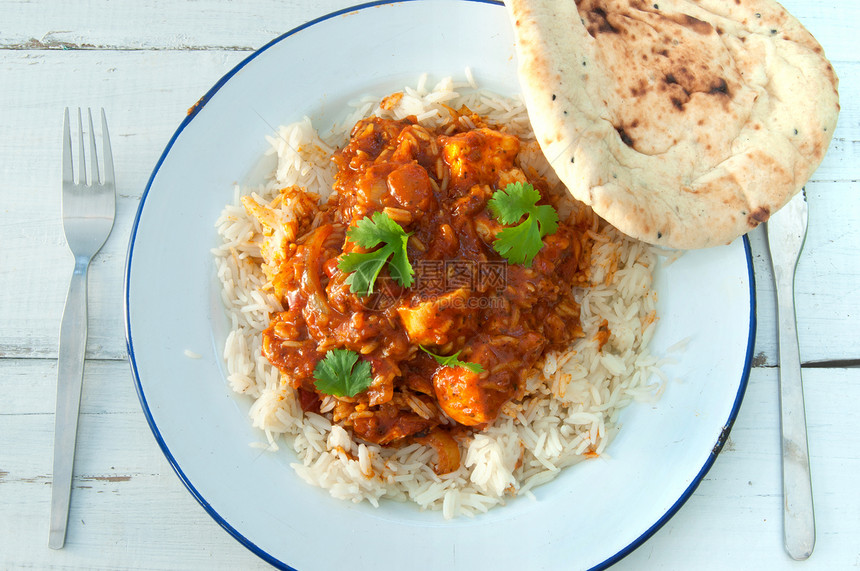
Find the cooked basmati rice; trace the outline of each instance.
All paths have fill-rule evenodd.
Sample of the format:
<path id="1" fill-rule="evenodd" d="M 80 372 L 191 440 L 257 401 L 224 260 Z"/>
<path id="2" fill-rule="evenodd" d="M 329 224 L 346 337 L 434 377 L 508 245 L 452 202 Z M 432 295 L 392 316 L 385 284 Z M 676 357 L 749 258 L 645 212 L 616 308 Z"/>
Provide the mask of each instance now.
<path id="1" fill-rule="evenodd" d="M 531 135 L 526 110 L 520 99 L 501 97 L 476 88 L 468 70 L 465 84 L 446 78 L 430 89 L 423 75 L 415 88 L 406 87 L 394 109 L 381 109 L 379 97 L 366 97 L 351 103 L 352 112 L 323 137 L 307 118 L 281 128 L 268 140 L 278 165 L 266 185 L 254 188 L 236 187 L 233 204 L 227 206 L 216 224 L 222 243 L 214 250 L 224 303 L 232 325 L 223 351 L 231 389 L 252 399 L 249 415 L 254 426 L 262 431 L 265 441 L 252 444 L 275 452 L 285 442 L 298 460 L 291 465 L 306 482 L 327 489 L 333 497 L 378 505 L 383 498 L 413 502 L 423 509 L 441 510 L 445 518 L 482 513 L 555 478 L 562 468 L 603 454 L 618 430 L 618 412 L 635 400 L 654 400 L 665 382 L 658 360 L 646 349 L 656 327 L 656 295 L 651 286 L 656 257 L 651 248 L 607 227 L 594 235 L 593 286 L 577 292 L 584 335 L 567 351 L 547 354 L 526 379 L 527 398 L 507 404 L 495 423 L 465 441 L 460 469 L 441 476 L 433 472 L 435 453 L 430 447 L 415 443 L 397 448 L 387 448 L 352 439 L 350 433 L 319 414 L 303 413 L 293 391 L 261 353 L 262 332 L 268 325 L 270 312 L 284 310 L 276 298 L 262 286 L 267 282 L 260 267 L 260 224 L 242 207 L 239 196 L 254 193 L 261 204 L 271 200 L 281 188 L 296 184 L 327 199 L 333 184 L 332 152 L 347 141 L 352 124 L 372 113 L 397 120 L 413 114 L 434 128 L 449 116 L 442 103 L 455 108 L 463 106 L 531 142 L 521 147 L 520 160 L 548 180 L 558 182 Z M 596 334 L 605 319 L 612 334 L 602 347 Z"/>

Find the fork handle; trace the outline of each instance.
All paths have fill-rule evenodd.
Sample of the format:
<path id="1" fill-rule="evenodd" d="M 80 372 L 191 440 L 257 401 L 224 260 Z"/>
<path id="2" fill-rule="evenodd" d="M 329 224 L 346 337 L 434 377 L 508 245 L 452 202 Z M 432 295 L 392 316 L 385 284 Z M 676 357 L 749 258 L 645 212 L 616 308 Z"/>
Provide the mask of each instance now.
<path id="1" fill-rule="evenodd" d="M 74 455 L 83 376 L 84 361 L 87 339 L 87 275 L 89 259 L 78 257 L 76 261 L 67 296 L 61 324 L 58 353 L 58 382 L 56 407 L 49 547 L 58 550 L 64 546 L 68 519 L 73 473 Z"/>
<path id="2" fill-rule="evenodd" d="M 784 535 L 785 549 L 794 560 L 805 560 L 811 555 L 815 542 L 815 526 L 802 380 L 794 301 L 793 274 L 777 276 L 777 297 L 779 356 L 780 406 L 782 436 L 783 489 L 784 509 Z"/>

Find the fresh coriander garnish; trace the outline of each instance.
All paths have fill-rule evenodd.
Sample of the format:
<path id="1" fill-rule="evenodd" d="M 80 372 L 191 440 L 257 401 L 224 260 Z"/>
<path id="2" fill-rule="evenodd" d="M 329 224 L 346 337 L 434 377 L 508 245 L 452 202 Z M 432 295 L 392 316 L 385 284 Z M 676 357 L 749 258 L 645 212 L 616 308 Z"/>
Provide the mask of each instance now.
<path id="1" fill-rule="evenodd" d="M 363 296 L 373 293 L 374 284 L 381 270 L 387 263 L 391 277 L 402 287 L 412 286 L 414 271 L 407 257 L 407 242 L 410 235 L 385 213 L 377 212 L 370 217 L 363 218 L 347 230 L 347 237 L 362 248 L 368 249 L 384 244 L 380 249 L 365 253 L 350 253 L 343 256 L 338 264 L 338 268 L 345 273 L 351 273 L 346 280 L 351 292 Z"/>
<path id="2" fill-rule="evenodd" d="M 487 204 L 488 208 L 500 223 L 505 225 L 518 224 L 499 231 L 493 244 L 494 249 L 511 263 L 515 263 L 530 267 L 534 258 L 543 246 L 542 238 L 556 232 L 558 228 L 558 214 L 551 205 L 536 205 L 542 196 L 532 185 L 518 182 L 509 184 L 502 190 L 497 190 Z M 526 218 L 522 223 L 518 223 L 525 214 Z"/>
<path id="3" fill-rule="evenodd" d="M 369 361 L 359 360 L 359 353 L 346 349 L 334 349 L 327 352 L 325 358 L 318 362 L 314 371 L 315 387 L 321 392 L 339 397 L 352 397 L 366 390 L 372 384 L 371 367 Z"/>
<path id="4" fill-rule="evenodd" d="M 435 359 L 440 366 L 455 367 L 463 367 L 476 374 L 480 373 L 484 371 L 483 367 L 477 363 L 460 361 L 458 357 L 462 350 L 450 356 L 443 356 L 437 355 L 428 350 L 424 346 L 420 345 L 418 346 L 426 353 Z"/>

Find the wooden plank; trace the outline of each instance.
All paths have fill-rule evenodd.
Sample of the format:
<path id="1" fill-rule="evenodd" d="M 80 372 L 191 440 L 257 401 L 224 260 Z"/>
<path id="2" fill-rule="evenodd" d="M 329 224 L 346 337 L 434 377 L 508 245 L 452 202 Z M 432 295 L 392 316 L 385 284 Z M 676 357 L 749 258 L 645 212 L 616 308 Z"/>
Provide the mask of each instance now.
<path id="1" fill-rule="evenodd" d="M 43 470 L 27 471 L 27 467 L 4 462 L 0 488 L 5 517 L 0 518 L 0 566 L 4 569 L 22 568 L 143 569 L 192 568 L 235 569 L 264 569 L 264 563 L 234 540 L 209 517 L 178 480 L 163 457 L 139 414 L 132 415 L 82 415 L 79 448 L 84 449 L 77 459 L 66 547 L 58 552 L 47 548 L 47 527 L 51 491 L 50 464 L 50 434 L 44 426 L 52 417 L 39 418 L 31 416 L 16 420 L 10 436 L 29 440 L 29 455 L 38 450 Z M 5 430 L 9 430 L 9 417 L 3 417 L 0 422 Z M 98 434 L 116 434 L 107 440 L 94 437 Z M 134 430 L 122 429 L 130 423 Z M 95 451 L 96 442 L 103 447 Z"/>
<path id="2" fill-rule="evenodd" d="M 0 416 L 31 416 L 35 415 L 54 416 L 57 367 L 55 359 L 0 359 L 0 387 L 9 398 L 0 399 Z M 82 390 L 81 413 L 85 415 L 138 415 L 141 411 L 129 365 L 125 361 L 87 360 L 84 373 L 85 382 Z"/>
<path id="3" fill-rule="evenodd" d="M 802 363 L 807 363 L 840 359 L 835 355 L 842 354 L 844 359 L 860 359 L 860 348 L 856 332 L 860 330 L 860 273 L 857 268 L 857 253 L 860 249 L 860 183 L 854 181 L 838 183 L 810 182 L 806 187 L 810 207 L 808 233 L 795 276 L 796 311 Z M 756 366 L 774 366 L 778 363 L 776 303 L 770 257 L 764 229 L 760 227 L 750 234 L 756 278 L 758 333 L 756 341 Z M 833 222 L 834 215 L 840 219 L 838 223 Z"/>
<path id="4" fill-rule="evenodd" d="M 756 369 L 752 375 L 744 402 L 728 442 L 712 468 L 694 495 L 672 520 L 639 549 L 618 565 L 619 570 L 650 568 L 669 569 L 794 569 L 797 565 L 782 549 L 782 511 L 779 425 L 776 370 Z M 860 395 L 860 370 L 804 371 L 806 402 L 816 518 L 817 543 L 812 557 L 803 564 L 804 569 L 846 569 L 855 565 L 860 558 L 858 542 L 848 538 L 860 537 L 860 495 L 853 493 L 860 464 L 856 451 L 860 448 L 860 421 L 845 415 L 836 395 Z"/>
<path id="5" fill-rule="evenodd" d="M 121 359 L 125 354 L 122 317 L 122 277 L 131 222 L 141 194 L 163 148 L 191 105 L 221 76 L 244 57 L 244 53 L 195 51 L 179 52 L 44 51 L 30 52 L 0 50 L 0 69 L 9 83 L 18 89 L 0 91 L 0 107 L 9 111 L 0 115 L 0 129 L 17 137 L 0 139 L 0 154 L 19 158 L 0 165 L 0 213 L 0 242 L 5 262 L 0 267 L 0 288 L 16 301 L 0 305 L 0 357 L 55 357 L 57 334 L 67 285 L 63 279 L 44 280 L 43 267 L 58 268 L 58 276 L 71 273 L 72 259 L 65 246 L 60 220 L 59 159 L 61 114 L 65 105 L 105 106 L 113 134 L 119 196 L 117 222 L 112 235 L 91 268 L 90 358 Z M 860 240 L 860 195 L 857 191 L 857 151 L 860 147 L 860 117 L 856 108 L 847 108 L 836 132 L 842 142 L 834 145 L 808 189 L 812 206 L 810 233 L 798 276 L 798 312 L 804 361 L 817 361 L 858 357 L 853 333 L 860 328 L 860 271 L 854 261 Z M 776 364 L 774 318 L 771 278 L 765 244 L 753 234 L 759 302 L 758 364 Z M 843 84 L 844 98 L 860 99 L 860 65 L 852 63 L 845 67 L 853 72 Z M 76 79 L 83 74 L 98 78 L 94 86 L 82 85 Z M 841 224 L 832 224 L 832 216 L 840 216 Z M 32 264 L 37 259 L 45 265 Z"/>
<path id="6" fill-rule="evenodd" d="M 0 75 L 4 89 L 0 90 L 0 155 L 0 282 L 0 464 L 0 568 L 160 569 L 171 568 L 260 569 L 269 568 L 216 525 L 184 488 L 159 450 L 141 413 L 124 355 L 121 289 L 125 252 L 133 214 L 157 157 L 190 106 L 219 78 L 252 51 L 282 33 L 317 16 L 355 3 L 350 0 L 274 0 L 170 2 L 164 0 L 71 2 L 0 0 Z M 763 232 L 751 233 L 757 285 L 759 330 L 756 363 L 741 413 L 720 458 L 688 503 L 646 544 L 615 567 L 619 569 L 795 569 L 782 549 L 775 325 L 771 276 Z M 91 270 L 90 360 L 87 364 L 69 544 L 58 552 L 46 548 L 56 366 L 56 336 L 71 264 L 59 221 L 59 125 L 63 106 L 105 106 L 110 120 L 120 185 L 117 227 Z M 822 0 L 782 0 L 821 42 L 840 76 L 843 109 L 831 148 L 809 186 L 811 227 L 797 276 L 799 332 L 803 361 L 857 358 L 857 334 L 860 317 L 856 255 L 860 241 L 860 107 L 860 73 L 854 27 L 860 16 L 860 4 Z M 804 370 L 818 527 L 818 545 L 806 569 L 845 569 L 860 564 L 860 497 L 856 494 L 860 424 L 850 407 L 860 398 L 858 369 Z"/>
<path id="7" fill-rule="evenodd" d="M 17 398 L 0 400 L 0 505 L 4 505 L 4 517 L 0 518 L 0 568 L 34 567 L 160 569 L 166 568 L 265 569 L 264 564 L 218 527 L 186 491 L 162 455 L 144 420 L 125 363 L 110 361 L 90 363 L 85 383 L 68 546 L 57 553 L 46 548 L 50 491 L 55 367 L 50 361 L 35 359 L 4 359 L 0 361 L 0 391 Z M 754 569 L 790 569 L 792 564 L 782 549 L 777 380 L 775 369 L 755 369 L 739 416 L 721 456 L 690 500 L 655 536 L 618 565 L 618 569 L 665 568 L 722 569 L 733 566 Z M 860 401 L 860 369 L 805 371 L 807 410 L 817 518 L 818 544 L 813 557 L 804 565 L 810 569 L 848 569 L 860 554 L 853 538 L 860 537 L 860 495 L 852 493 L 860 467 L 860 419 L 845 415 L 845 403 Z"/>
<path id="8" fill-rule="evenodd" d="M 212 0 L 193 2 L 172 2 L 161 0 L 148 0 L 118 3 L 105 0 L 84 3 L 76 2 L 57 3 L 44 0 L 27 2 L 9 2 L 3 2 L 4 25 L 0 35 L 0 48 L 32 50 L 43 49 L 182 50 L 250 50 L 258 48 L 272 39 L 310 20 L 356 4 L 350 0 L 316 0 L 312 2 L 286 2 L 275 0 L 256 0 L 237 3 Z"/>
<path id="9" fill-rule="evenodd" d="M 4 25 L 0 33 L 0 48 L 17 49 L 254 49 L 301 24 L 339 9 L 344 9 L 361 3 L 353 0 L 317 0 L 313 2 L 284 2 L 276 0 L 255 0 L 238 3 L 207 0 L 192 2 L 169 2 L 162 0 L 146 0 L 133 3 L 119 3 L 102 0 L 83 3 L 55 3 L 45 0 L 26 2 L 14 2 L 7 0 L 3 3 Z M 781 3 L 816 36 L 832 60 L 856 59 L 856 51 L 847 40 L 854 34 L 853 23 L 860 20 L 860 8 L 853 2 L 836 3 L 825 0 L 785 0 Z"/>
<path id="10" fill-rule="evenodd" d="M 228 70 L 247 55 L 235 52 L 21 52 L 0 51 L 0 64 L 5 84 L 18 86 L 0 92 L 0 130 L 17 135 L 0 139 L 0 154 L 18 159 L 0 163 L 0 240 L 3 250 L 3 262 L 0 266 L 0 290 L 16 302 L 0 304 L 0 357 L 55 357 L 60 318 L 73 265 L 62 231 L 60 201 L 60 158 L 62 115 L 64 106 L 105 107 L 111 132 L 118 193 L 116 221 L 112 233 L 90 268 L 90 321 L 88 353 L 89 357 L 122 359 L 125 355 L 122 290 L 124 264 L 132 222 L 142 193 L 162 151 L 190 107 Z M 82 84 L 76 79 L 81 76 L 98 78 L 93 85 Z M 47 281 L 43 272 L 48 268 L 57 269 Z"/>
<path id="11" fill-rule="evenodd" d="M 265 569 L 264 563 L 234 540 L 213 521 L 180 483 L 157 445 L 142 414 L 126 363 L 114 361 L 91 361 L 87 363 L 80 420 L 67 545 L 61 552 L 47 549 L 47 526 L 50 500 L 56 366 L 50 361 L 38 359 L 1 359 L 0 368 L 0 416 L 0 500 L 4 513 L 0 520 L 0 568 L 164 569 L 168 568 Z"/>

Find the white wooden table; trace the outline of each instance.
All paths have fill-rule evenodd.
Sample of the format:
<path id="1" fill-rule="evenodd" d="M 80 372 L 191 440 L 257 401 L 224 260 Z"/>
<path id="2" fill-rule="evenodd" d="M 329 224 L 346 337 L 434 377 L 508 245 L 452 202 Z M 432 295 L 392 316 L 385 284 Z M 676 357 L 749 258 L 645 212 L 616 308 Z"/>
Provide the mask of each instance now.
<path id="1" fill-rule="evenodd" d="M 160 452 L 139 407 L 126 357 L 123 326 L 122 277 L 130 228 L 142 191 L 163 148 L 191 105 L 231 68 L 269 40 L 309 20 L 350 5 L 352 0 L 200 0 L 192 3 L 163 0 L 18 1 L 0 0 L 0 359 L 0 568 L 165 569 L 254 569 L 268 566 L 223 531 L 187 492 Z M 764 237 L 760 229 L 751 234 L 756 276 L 758 327 L 754 364 L 744 404 L 724 450 L 689 502 L 656 534 L 615 569 L 846 569 L 860 566 L 860 274 L 860 43 L 857 39 L 858 3 L 833 0 L 785 0 L 784 4 L 817 36 L 839 74 L 842 111 L 830 151 L 807 187 L 811 211 L 809 235 L 797 275 L 797 306 L 817 519 L 817 546 L 810 560 L 796 564 L 783 551 L 774 293 Z M 89 339 L 68 537 L 63 551 L 47 548 L 58 329 L 73 261 L 65 245 L 60 219 L 60 153 L 62 109 L 66 106 L 104 106 L 111 128 L 118 183 L 117 219 L 111 236 L 90 269 Z"/>

